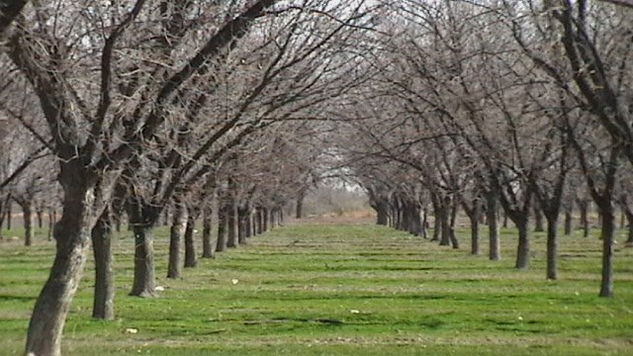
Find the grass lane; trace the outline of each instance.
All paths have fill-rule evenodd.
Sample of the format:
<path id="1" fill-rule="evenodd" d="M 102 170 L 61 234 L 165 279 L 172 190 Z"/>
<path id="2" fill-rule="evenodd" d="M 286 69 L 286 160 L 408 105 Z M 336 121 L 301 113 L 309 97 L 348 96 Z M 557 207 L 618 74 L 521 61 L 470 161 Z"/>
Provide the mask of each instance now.
<path id="1" fill-rule="evenodd" d="M 545 281 L 545 238 L 541 233 L 533 236 L 532 269 L 520 272 L 513 269 L 515 242 L 513 229 L 502 231 L 503 261 L 489 262 L 485 256 L 469 256 L 466 250 L 453 250 L 384 227 L 348 224 L 297 224 L 278 229 L 250 240 L 248 245 L 220 254 L 214 260 L 201 260 L 196 269 L 186 269 L 182 280 L 166 280 L 167 231 L 157 230 L 156 253 L 158 284 L 166 288 L 159 298 L 143 299 L 126 296 L 132 281 L 132 238 L 126 232 L 116 242 L 116 320 L 111 322 L 94 321 L 90 317 L 93 270 L 91 260 L 66 324 L 63 350 L 70 355 L 156 354 L 160 355 L 251 354 L 325 355 L 329 354 L 398 355 L 433 354 L 571 354 L 629 354 L 633 348 L 633 248 L 617 247 L 615 298 L 607 299 L 598 298 L 600 271 L 600 242 L 597 238 L 563 237 L 560 246 L 560 281 Z M 29 314 L 52 261 L 52 244 L 42 242 L 30 248 L 6 241 L 0 244 L 0 334 L 4 338 L 0 354 L 13 355 L 22 353 Z M 126 329 L 137 329 L 137 334 L 126 333 Z M 466 231 L 460 232 L 465 246 Z"/>

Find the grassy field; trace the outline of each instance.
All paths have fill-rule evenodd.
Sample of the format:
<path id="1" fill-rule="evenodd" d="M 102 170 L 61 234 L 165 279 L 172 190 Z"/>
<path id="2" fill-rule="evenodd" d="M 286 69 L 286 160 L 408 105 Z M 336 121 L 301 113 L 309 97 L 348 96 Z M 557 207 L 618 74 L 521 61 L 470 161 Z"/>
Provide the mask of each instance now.
<path id="1" fill-rule="evenodd" d="M 503 261 L 489 262 L 485 256 L 468 256 L 467 249 L 453 250 L 387 228 L 363 224 L 320 224 L 315 222 L 289 225 L 250 240 L 249 244 L 219 255 L 214 260 L 201 260 L 197 269 L 186 269 L 183 280 L 166 280 L 167 231 L 159 231 L 156 243 L 158 284 L 166 289 L 158 298 L 142 299 L 127 296 L 132 280 L 132 238 L 123 233 L 116 243 L 117 320 L 110 322 L 92 320 L 90 316 L 93 273 L 91 260 L 66 324 L 63 348 L 66 355 L 113 355 L 118 354 L 247 355 L 327 355 L 332 354 L 383 355 L 450 354 L 477 355 L 493 354 L 514 355 L 558 355 L 633 354 L 633 249 L 617 245 L 615 298 L 598 298 L 600 267 L 600 241 L 596 238 L 566 237 L 561 240 L 560 281 L 546 282 L 544 268 L 544 236 L 533 236 L 533 263 L 530 271 L 520 272 L 513 269 L 515 240 L 511 229 L 503 232 Z M 31 248 L 22 247 L 20 241 L 0 242 L 0 355 L 16 355 L 22 352 L 29 314 L 50 267 L 53 244 L 40 240 Z M 462 244 L 467 245 L 466 232 L 461 232 Z"/>

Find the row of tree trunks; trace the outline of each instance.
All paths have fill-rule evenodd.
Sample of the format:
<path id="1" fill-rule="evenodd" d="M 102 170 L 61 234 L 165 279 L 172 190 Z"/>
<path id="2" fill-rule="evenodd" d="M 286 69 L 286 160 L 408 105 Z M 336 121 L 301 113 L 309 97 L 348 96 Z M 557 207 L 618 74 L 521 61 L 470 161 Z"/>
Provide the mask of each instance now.
<path id="1" fill-rule="evenodd" d="M 22 210 L 24 234 L 24 246 L 32 246 L 35 234 L 34 225 L 34 221 L 36 218 L 37 222 L 37 226 L 40 230 L 44 228 L 44 212 L 43 207 L 39 206 L 35 207 L 35 218 L 34 220 L 34 216 L 33 202 L 30 200 L 19 201 L 18 204 Z M 52 240 L 53 227 L 57 219 L 57 213 L 55 209 L 49 208 L 47 213 L 48 217 L 46 237 L 48 241 Z M 7 229 L 11 229 L 10 217 L 3 212 L 1 214 L 0 225 L 2 225 L 4 219 L 7 218 Z M 9 208 L 7 203 L 7 210 L 10 212 Z M 0 211 L 2 211 L 2 205 L 0 205 Z M 0 232 L 0 238 L 2 236 Z"/>
<path id="2" fill-rule="evenodd" d="M 393 194 L 388 194 L 384 192 L 380 192 L 375 188 L 368 189 L 370 201 L 370 206 L 376 211 L 377 217 L 376 223 L 379 225 L 389 226 L 402 231 L 406 231 L 415 236 L 427 236 L 426 231 L 426 214 L 424 223 L 422 220 L 422 206 L 418 200 L 405 193 Z"/>
<path id="3" fill-rule="evenodd" d="M 218 233 L 215 252 L 220 252 L 224 251 L 228 248 L 234 248 L 246 243 L 248 238 L 261 234 L 282 223 L 283 215 L 281 208 L 270 208 L 262 207 L 254 208 L 249 208 L 250 204 L 247 204 L 243 207 L 239 207 L 230 202 L 225 202 L 218 207 Z M 203 239 L 203 249 L 204 247 L 204 241 L 208 241 L 210 234 L 210 213 L 207 218 L 203 218 L 203 235 L 208 236 Z M 209 256 L 213 255 L 214 251 L 210 251 L 210 242 L 206 248 Z M 204 233 L 205 226 L 209 229 Z"/>

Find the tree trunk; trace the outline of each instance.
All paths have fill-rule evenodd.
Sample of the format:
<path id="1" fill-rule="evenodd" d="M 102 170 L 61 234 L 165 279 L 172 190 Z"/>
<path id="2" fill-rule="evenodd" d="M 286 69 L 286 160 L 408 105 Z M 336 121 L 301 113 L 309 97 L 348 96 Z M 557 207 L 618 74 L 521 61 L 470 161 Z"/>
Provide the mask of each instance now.
<path id="1" fill-rule="evenodd" d="M 456 199 L 454 199 L 450 214 L 449 235 L 451 242 L 452 245 L 454 249 L 458 249 L 459 247 L 459 242 L 456 235 L 455 228 L 457 212 L 458 208 L 457 204 Z"/>
<path id="2" fill-rule="evenodd" d="M 170 236 L 169 253 L 167 279 L 168 278 L 176 279 L 181 277 L 181 247 L 186 228 L 188 215 L 186 209 L 185 204 L 179 200 L 174 200 L 173 219 L 170 231 Z"/>
<path id="3" fill-rule="evenodd" d="M 48 214 L 48 228 L 47 237 L 48 241 L 52 241 L 53 231 L 54 225 L 56 222 L 56 211 L 53 209 L 49 209 Z"/>
<path id="4" fill-rule="evenodd" d="M 253 235 L 257 235 L 261 234 L 262 230 L 261 221 L 261 212 L 259 208 L 255 208 L 254 212 L 253 223 Z"/>
<path id="5" fill-rule="evenodd" d="M 170 210 L 168 206 L 163 210 L 162 218 L 163 217 L 162 221 L 162 225 L 165 226 L 166 226 L 170 225 L 169 218 L 169 214 Z"/>
<path id="6" fill-rule="evenodd" d="M 276 217 L 275 219 L 276 213 L 276 209 L 274 208 L 270 208 L 269 210 L 268 208 L 269 214 L 269 226 L 271 230 L 275 228 L 276 226 Z"/>
<path id="7" fill-rule="evenodd" d="M 518 230 L 518 238 L 517 257 L 515 267 L 522 270 L 529 268 L 530 264 L 530 248 L 529 233 L 528 218 L 527 216 L 523 216 L 515 223 Z"/>
<path id="8" fill-rule="evenodd" d="M 185 259 L 184 268 L 192 268 L 197 266 L 197 258 L 195 250 L 195 240 L 194 236 L 195 224 L 195 215 L 198 215 L 194 212 L 190 212 L 187 219 L 185 231 Z"/>
<path id="9" fill-rule="evenodd" d="M 489 259 L 495 261 L 500 260 L 501 256 L 500 251 L 499 230 L 497 218 L 497 196 L 495 192 L 488 192 L 486 195 L 486 210 L 487 220 L 489 228 Z"/>
<path id="10" fill-rule="evenodd" d="M 225 204 L 218 209 L 218 233 L 216 247 L 216 252 L 220 252 L 226 250 L 227 246 L 227 232 L 228 214 L 229 206 Z"/>
<path id="11" fill-rule="evenodd" d="M 43 210 L 42 208 L 38 208 L 36 209 L 36 213 L 38 224 L 38 228 L 41 229 L 43 228 Z"/>
<path id="12" fill-rule="evenodd" d="M 626 242 L 630 244 L 633 244 L 633 211 L 629 212 L 626 212 L 626 216 L 628 225 L 628 237 Z"/>
<path id="13" fill-rule="evenodd" d="M 412 222 L 411 233 L 415 236 L 422 236 L 423 234 L 423 230 L 421 216 L 421 211 L 419 205 L 416 203 L 411 203 L 411 224 Z"/>
<path id="14" fill-rule="evenodd" d="M 132 289 L 129 295 L 143 297 L 151 297 L 155 296 L 155 275 L 153 249 L 153 224 L 133 221 L 132 226 L 135 239 L 134 279 Z"/>
<path id="15" fill-rule="evenodd" d="M 580 214 L 580 221 L 583 228 L 583 234 L 584 238 L 589 236 L 589 231 L 588 210 L 588 203 L 585 201 L 578 201 L 578 205 Z"/>
<path id="16" fill-rule="evenodd" d="M 633 244 L 633 214 L 628 215 L 627 213 L 627 219 L 626 219 L 629 226 L 628 225 L 628 230 L 629 232 L 628 237 L 626 240 L 627 243 L 632 244 Z"/>
<path id="17" fill-rule="evenodd" d="M 450 202 L 450 198 L 447 197 L 441 205 L 440 208 L 441 233 L 441 236 L 439 245 L 444 246 L 450 246 L 450 226 L 449 213 L 448 209 Z"/>
<path id="18" fill-rule="evenodd" d="M 30 355 L 38 355 L 57 356 L 61 354 L 61 339 L 66 317 L 82 276 L 89 247 L 94 198 L 94 185 L 87 182 L 87 174 L 80 169 L 78 159 L 69 162 L 61 163 L 60 182 L 64 190 L 63 214 L 55 229 L 54 234 L 56 241 L 56 254 L 48 279 L 38 297 L 32 313 L 28 329 L 25 354 Z"/>
<path id="19" fill-rule="evenodd" d="M 439 241 L 439 238 L 441 234 L 441 211 L 442 209 L 439 203 L 439 200 L 436 194 L 431 194 L 432 199 L 432 203 L 434 215 L 433 230 L 434 228 L 433 235 L 433 236 L 430 241 Z"/>
<path id="20" fill-rule="evenodd" d="M 114 319 L 114 297 L 115 291 L 113 266 L 112 241 L 112 222 L 110 217 L 110 213 L 107 209 L 101 215 L 91 233 L 95 266 L 95 282 L 93 302 L 93 310 L 92 317 L 99 319 L 110 320 Z"/>
<path id="21" fill-rule="evenodd" d="M 246 218 L 247 218 L 246 209 L 242 208 L 238 208 L 237 212 L 238 214 L 238 241 L 240 245 L 245 244 L 246 244 L 246 232 L 247 226 L 246 228 L 247 223 Z"/>
<path id="22" fill-rule="evenodd" d="M 246 238 L 250 238 L 254 235 L 253 230 L 254 232 L 253 223 L 253 217 L 252 208 L 248 207 L 245 213 L 246 217 L 245 218 L 245 234 Z"/>
<path id="23" fill-rule="evenodd" d="M 6 202 L 1 199 L 0 200 L 0 241 L 4 240 L 3 239 L 3 231 L 2 227 L 4 223 L 4 219 L 6 218 L 5 212 L 6 206 Z"/>
<path id="24" fill-rule="evenodd" d="M 232 248 L 237 247 L 239 243 L 238 238 L 238 217 L 237 207 L 233 204 L 229 205 L 228 224 L 228 230 L 227 243 L 227 247 Z"/>
<path id="25" fill-rule="evenodd" d="M 537 232 L 541 232 L 545 231 L 543 215 L 542 210 L 540 204 L 536 203 L 535 203 L 533 207 L 534 214 L 535 220 L 535 226 L 534 231 Z"/>
<path id="26" fill-rule="evenodd" d="M 568 210 L 566 210 L 564 214 L 564 235 L 567 236 L 571 235 L 572 230 L 573 228 L 572 221 L 572 212 Z"/>
<path id="27" fill-rule="evenodd" d="M 422 226 L 421 227 L 422 237 L 425 239 L 429 238 L 428 237 L 427 229 L 428 223 L 428 212 L 426 206 L 425 206 L 423 210 Z"/>
<path id="28" fill-rule="evenodd" d="M 558 225 L 558 211 L 554 214 L 547 214 L 547 259 L 546 278 L 550 280 L 557 280 L 558 245 L 557 231 Z"/>
<path id="29" fill-rule="evenodd" d="M 302 191 L 300 191 L 298 196 L 296 200 L 296 219 L 300 219 L 303 218 L 303 205 L 305 197 L 305 193 L 302 189 Z"/>
<path id="30" fill-rule="evenodd" d="M 263 231 L 266 232 L 269 230 L 268 222 L 270 219 L 270 214 L 269 209 L 264 207 L 263 209 L 262 207 L 263 216 L 262 214 L 263 227 Z"/>
<path id="31" fill-rule="evenodd" d="M 472 211 L 468 214 L 470 222 L 471 230 L 471 255 L 479 255 L 480 251 L 480 235 L 479 231 L 480 207 L 479 203 L 475 200 L 473 203 Z"/>
<path id="32" fill-rule="evenodd" d="M 386 226 L 389 224 L 388 212 L 388 208 L 386 203 L 383 201 L 376 201 L 375 204 L 375 208 L 377 215 L 377 225 L 381 225 Z"/>
<path id="33" fill-rule="evenodd" d="M 7 206 L 6 213 L 6 226 L 7 230 L 11 230 L 12 228 L 12 205 L 13 205 L 10 201 Z"/>
<path id="34" fill-rule="evenodd" d="M 24 238 L 25 236 L 24 245 L 27 246 L 31 246 L 33 239 L 33 229 L 32 222 L 33 224 L 32 207 L 32 202 L 28 199 L 20 204 L 22 208 L 23 213 L 24 227 Z"/>
<path id="35" fill-rule="evenodd" d="M 202 239 L 203 248 L 202 257 L 205 258 L 214 258 L 214 255 L 211 230 L 212 232 L 212 210 L 209 208 L 205 208 L 203 212 L 203 219 L 202 224 L 203 222 Z"/>
<path id="36" fill-rule="evenodd" d="M 615 231 L 615 218 L 613 208 L 609 199 L 601 204 L 601 212 L 602 220 L 601 235 L 603 242 L 602 271 L 602 276 L 600 293 L 600 297 L 613 297 L 613 270 L 614 248 L 613 244 Z"/>
<path id="37" fill-rule="evenodd" d="M 278 226 L 283 226 L 284 224 L 284 210 L 283 206 L 278 208 Z"/>
<path id="38" fill-rule="evenodd" d="M 121 228 L 122 212 L 119 212 L 115 214 L 114 218 L 114 222 L 115 230 L 117 233 L 121 232 Z"/>

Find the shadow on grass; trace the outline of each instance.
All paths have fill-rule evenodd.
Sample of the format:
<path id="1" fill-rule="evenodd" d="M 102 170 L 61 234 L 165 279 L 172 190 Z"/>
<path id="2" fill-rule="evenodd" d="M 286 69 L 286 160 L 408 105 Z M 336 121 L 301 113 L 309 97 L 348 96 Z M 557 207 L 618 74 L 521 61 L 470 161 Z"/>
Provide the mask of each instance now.
<path id="1" fill-rule="evenodd" d="M 0 302 L 8 302 L 13 301 L 28 302 L 33 301 L 38 297 L 34 296 L 26 296 L 6 295 L 0 295 Z"/>

